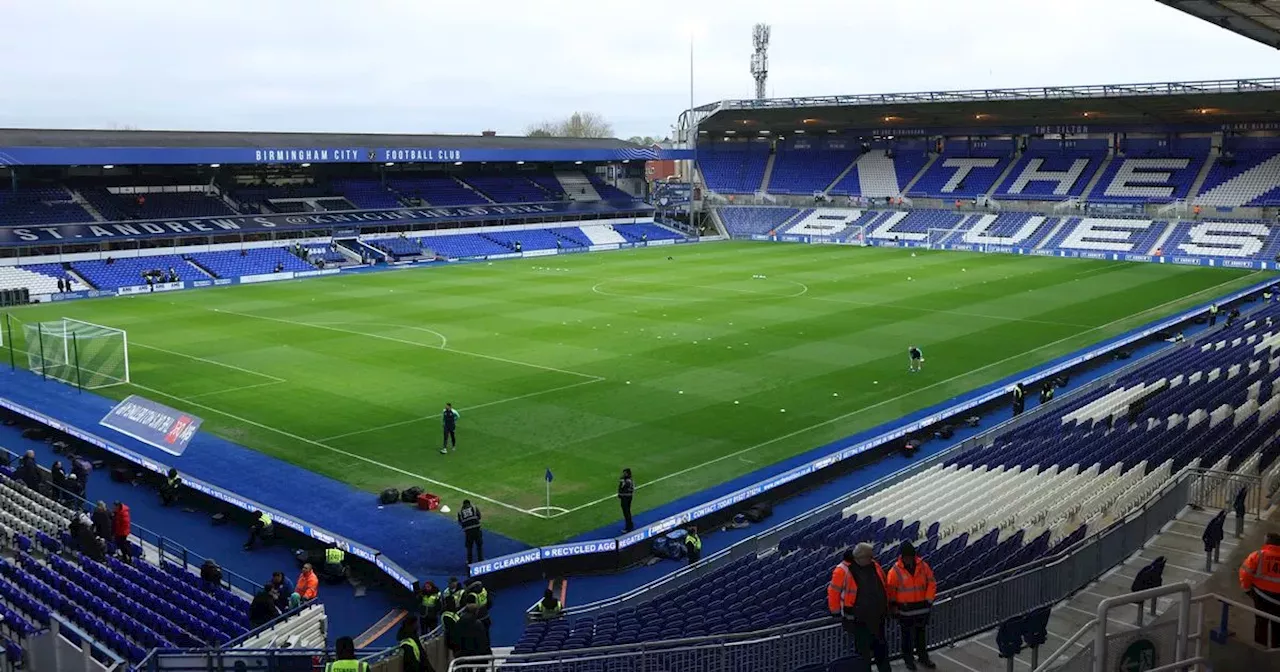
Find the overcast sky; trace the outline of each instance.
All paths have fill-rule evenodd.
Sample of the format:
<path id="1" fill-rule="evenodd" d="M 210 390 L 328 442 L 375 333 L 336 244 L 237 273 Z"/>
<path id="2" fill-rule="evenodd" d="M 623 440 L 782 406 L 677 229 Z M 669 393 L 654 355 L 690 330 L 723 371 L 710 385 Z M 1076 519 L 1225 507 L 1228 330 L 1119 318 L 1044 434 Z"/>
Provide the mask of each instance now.
<path id="1" fill-rule="evenodd" d="M 55 128 L 131 126 L 155 129 L 477 133 L 485 129 L 519 135 L 531 124 L 578 110 L 598 111 L 613 123 L 618 136 L 665 135 L 690 100 L 689 36 L 694 35 L 694 97 L 697 103 L 754 95 L 749 68 L 752 23 L 771 23 L 769 94 L 776 97 L 992 87 L 1111 83 L 1273 76 L 1280 73 L 1280 53 L 1149 0 L 408 0 L 0 0 L 5 39 L 0 45 L 0 126 Z"/>

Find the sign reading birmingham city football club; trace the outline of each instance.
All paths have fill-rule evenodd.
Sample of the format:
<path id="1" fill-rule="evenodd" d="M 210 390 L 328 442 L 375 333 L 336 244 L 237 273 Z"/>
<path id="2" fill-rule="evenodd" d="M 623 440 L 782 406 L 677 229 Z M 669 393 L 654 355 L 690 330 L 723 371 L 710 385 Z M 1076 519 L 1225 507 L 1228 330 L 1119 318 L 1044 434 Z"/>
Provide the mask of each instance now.
<path id="1" fill-rule="evenodd" d="M 174 455 L 181 455 L 197 432 L 202 422 L 201 418 L 172 408 L 137 395 L 131 395 L 117 405 L 100 421 L 102 425 Z"/>

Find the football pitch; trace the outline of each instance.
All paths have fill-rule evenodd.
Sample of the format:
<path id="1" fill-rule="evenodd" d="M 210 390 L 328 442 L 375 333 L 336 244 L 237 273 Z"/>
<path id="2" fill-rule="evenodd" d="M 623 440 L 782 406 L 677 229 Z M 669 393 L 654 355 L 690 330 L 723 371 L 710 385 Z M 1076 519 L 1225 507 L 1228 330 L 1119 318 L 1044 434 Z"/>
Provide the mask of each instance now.
<path id="1" fill-rule="evenodd" d="M 1262 273 L 1201 267 L 873 248 L 729 242 L 466 264 L 36 306 L 13 310 L 14 319 L 28 323 L 69 317 L 128 330 L 133 384 L 99 391 L 116 399 L 137 393 L 204 417 L 203 430 L 372 492 L 419 484 L 454 508 L 467 496 L 482 507 L 487 528 L 533 544 L 549 543 L 602 526 L 621 525 L 614 491 L 621 467 L 632 467 L 637 482 L 636 511 L 652 508 L 876 425 L 1262 279 Z M 460 410 L 457 452 L 441 456 L 441 409 L 447 401 Z M 906 349 L 920 346 L 927 360 L 923 372 L 908 375 Z M 545 470 L 554 472 L 550 510 L 546 508 Z"/>

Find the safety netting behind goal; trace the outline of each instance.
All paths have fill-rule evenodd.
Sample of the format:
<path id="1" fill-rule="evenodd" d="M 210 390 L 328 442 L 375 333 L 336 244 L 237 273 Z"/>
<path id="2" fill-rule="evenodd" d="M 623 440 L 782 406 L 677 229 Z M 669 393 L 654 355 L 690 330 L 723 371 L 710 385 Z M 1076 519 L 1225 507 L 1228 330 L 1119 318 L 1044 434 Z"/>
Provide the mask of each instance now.
<path id="1" fill-rule="evenodd" d="M 127 335 L 123 330 L 66 318 L 58 321 L 23 324 L 24 345 L 29 371 L 87 389 L 95 389 L 129 382 L 129 369 Z"/>

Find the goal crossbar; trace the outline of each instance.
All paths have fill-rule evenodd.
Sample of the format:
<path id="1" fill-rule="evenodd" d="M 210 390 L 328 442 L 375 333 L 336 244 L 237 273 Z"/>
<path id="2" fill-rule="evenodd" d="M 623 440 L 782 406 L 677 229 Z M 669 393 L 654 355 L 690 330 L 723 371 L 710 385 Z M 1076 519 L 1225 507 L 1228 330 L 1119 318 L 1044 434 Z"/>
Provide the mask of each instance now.
<path id="1" fill-rule="evenodd" d="M 55 321 L 23 324 L 23 331 L 29 371 L 89 390 L 130 383 L 127 331 L 71 318 L 63 318 Z"/>

